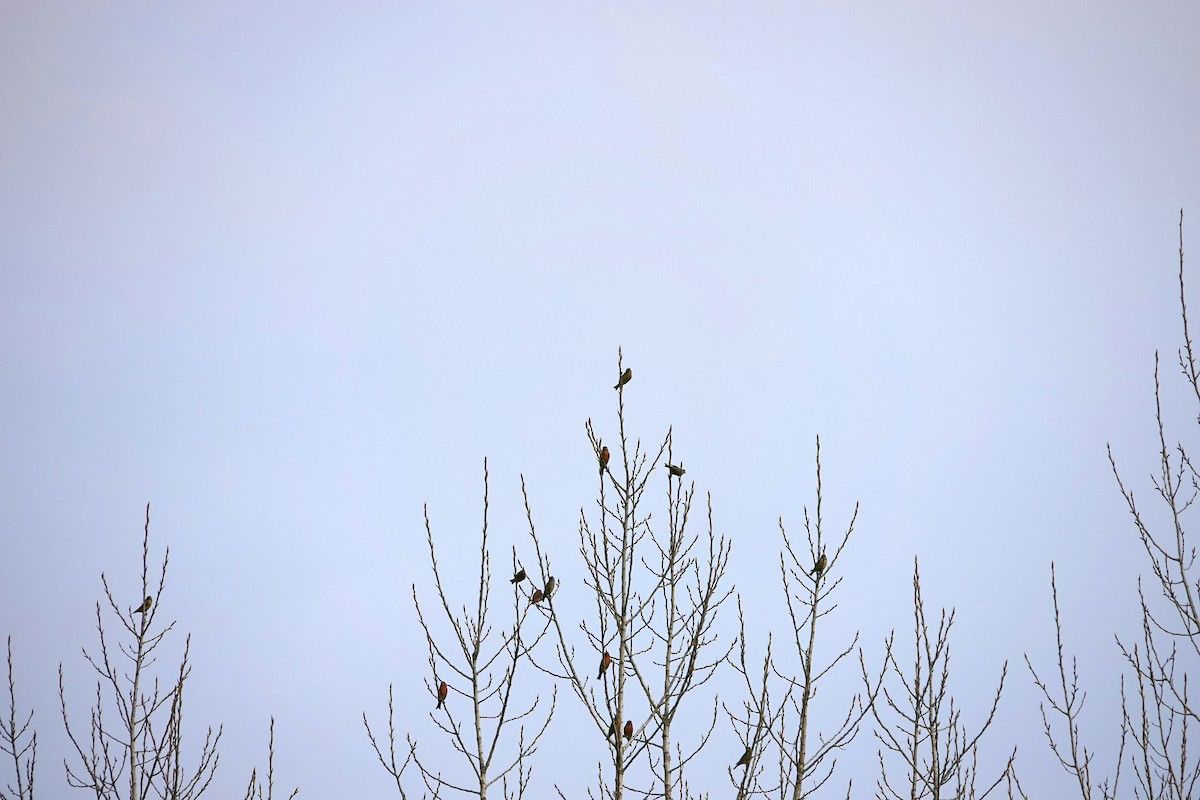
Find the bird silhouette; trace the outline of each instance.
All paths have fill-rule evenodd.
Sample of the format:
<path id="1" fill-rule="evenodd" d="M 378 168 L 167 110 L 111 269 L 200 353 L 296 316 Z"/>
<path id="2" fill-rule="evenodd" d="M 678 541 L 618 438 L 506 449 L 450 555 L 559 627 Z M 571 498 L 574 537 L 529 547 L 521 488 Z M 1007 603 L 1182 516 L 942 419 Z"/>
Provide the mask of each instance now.
<path id="1" fill-rule="evenodd" d="M 618 389 L 631 381 L 633 373 L 631 368 L 626 368 L 620 377 L 618 383 L 612 388 Z"/>
<path id="2" fill-rule="evenodd" d="M 603 446 L 599 454 L 600 474 L 602 475 L 607 467 L 610 459 L 610 452 L 608 446 Z"/>
<path id="3" fill-rule="evenodd" d="M 605 651 L 602 656 L 602 657 L 597 678 L 600 679 L 611 664 L 612 659 L 609 653 Z"/>
<path id="4" fill-rule="evenodd" d="M 510 581 L 511 584 L 516 584 L 526 579 L 527 575 L 525 570 L 522 567 L 514 576 Z"/>
<path id="5" fill-rule="evenodd" d="M 543 599 L 544 595 L 541 589 L 535 589 L 532 598 L 532 604 L 538 604 Z"/>
<path id="6" fill-rule="evenodd" d="M 747 746 L 747 747 L 743 755 L 734 766 L 748 766 L 752 756 L 752 746 Z"/>
<path id="7" fill-rule="evenodd" d="M 543 594 L 545 598 L 550 598 L 553 593 L 556 586 L 556 579 L 552 576 L 550 576 L 546 584 Z"/>
<path id="8" fill-rule="evenodd" d="M 151 608 L 152 604 L 152 597 L 147 595 L 143 602 L 133 613 L 142 614 L 146 612 Z"/>
<path id="9" fill-rule="evenodd" d="M 626 740 L 631 740 L 633 733 L 634 728 L 631 719 L 625 723 L 623 733 Z"/>
<path id="10" fill-rule="evenodd" d="M 684 475 L 686 471 L 682 466 L 667 464 L 667 467 L 669 471 L 669 475 L 672 477 L 680 477 Z"/>
<path id="11" fill-rule="evenodd" d="M 438 691 L 438 702 L 436 708 L 441 709 L 448 695 L 448 684 L 443 680 L 440 684 Z"/>
<path id="12" fill-rule="evenodd" d="M 823 551 L 817 560 L 813 570 L 810 574 L 819 578 L 822 576 L 827 566 L 827 559 L 826 555 Z"/>

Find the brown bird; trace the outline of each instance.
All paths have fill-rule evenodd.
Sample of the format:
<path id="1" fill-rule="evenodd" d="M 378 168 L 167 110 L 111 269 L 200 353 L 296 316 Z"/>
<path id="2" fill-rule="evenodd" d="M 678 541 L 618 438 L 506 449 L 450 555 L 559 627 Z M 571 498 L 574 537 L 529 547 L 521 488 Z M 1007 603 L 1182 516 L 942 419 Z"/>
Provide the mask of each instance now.
<path id="1" fill-rule="evenodd" d="M 679 477 L 684 475 L 686 471 L 682 466 L 667 464 L 667 467 L 669 471 L 669 475 L 672 477 Z"/>
<path id="2" fill-rule="evenodd" d="M 448 695 L 448 684 L 443 680 L 440 684 L 438 691 L 438 702 L 436 708 L 441 709 Z"/>
<path id="3" fill-rule="evenodd" d="M 826 555 L 823 551 L 817 560 L 813 570 L 810 574 L 819 578 L 824 572 L 827 566 L 827 559 Z"/>
<path id="4" fill-rule="evenodd" d="M 538 604 L 543 599 L 544 595 L 541 589 L 535 589 L 532 598 L 532 604 Z"/>
<path id="5" fill-rule="evenodd" d="M 618 383 L 614 387 L 614 389 L 618 389 L 631 381 L 633 374 L 631 368 L 626 368 L 620 377 Z"/>
<path id="6" fill-rule="evenodd" d="M 146 612 L 151 608 L 152 602 L 152 596 L 147 596 L 143 602 L 133 613 L 142 614 Z"/>
<path id="7" fill-rule="evenodd" d="M 748 766 L 752 756 L 752 746 L 748 746 L 741 758 L 734 766 Z"/>
<path id="8" fill-rule="evenodd" d="M 605 651 L 602 656 L 599 669 L 598 679 L 602 677 L 605 672 L 609 667 L 611 665 L 612 659 L 609 653 Z"/>
<path id="9" fill-rule="evenodd" d="M 556 580 L 552 575 L 547 582 L 543 594 L 545 598 L 550 598 L 553 593 L 556 586 Z"/>
<path id="10" fill-rule="evenodd" d="M 602 475 L 607 467 L 610 459 L 610 452 L 608 446 L 603 446 L 599 454 L 600 474 Z"/>
<path id="11" fill-rule="evenodd" d="M 626 740 L 631 740 L 633 734 L 634 728 L 631 719 L 625 723 L 623 733 Z"/>
<path id="12" fill-rule="evenodd" d="M 525 570 L 522 567 L 514 576 L 510 581 L 511 584 L 516 584 L 526 579 L 527 575 Z"/>

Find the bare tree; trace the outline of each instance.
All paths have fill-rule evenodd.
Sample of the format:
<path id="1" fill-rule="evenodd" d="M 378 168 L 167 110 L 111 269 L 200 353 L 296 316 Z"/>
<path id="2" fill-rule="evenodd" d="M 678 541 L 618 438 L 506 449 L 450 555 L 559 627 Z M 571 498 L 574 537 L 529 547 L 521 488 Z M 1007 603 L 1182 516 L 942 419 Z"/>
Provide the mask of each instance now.
<path id="1" fill-rule="evenodd" d="M 877 723 L 875 734 L 883 748 L 878 753 L 880 769 L 876 795 L 879 799 L 904 800 L 986 797 L 1011 774 L 1016 753 L 1014 749 L 999 777 L 979 795 L 976 788 L 978 743 L 994 720 L 1002 694 L 1007 671 L 1007 661 L 1003 667 L 990 711 L 981 725 L 971 733 L 963 721 L 961 709 L 949 691 L 950 637 L 955 612 L 942 610 L 936 628 L 931 629 L 925 613 L 920 584 L 919 565 L 914 558 L 913 593 L 914 619 L 914 659 L 911 673 L 902 669 L 895 657 L 892 634 L 886 643 L 888 672 L 895 677 L 896 686 L 883 685 L 883 702 L 872 703 L 871 708 Z M 902 776 L 889 775 L 885 749 L 900 762 Z M 880 705 L 887 706 L 882 710 L 894 719 L 885 721 Z M 864 666 L 863 679 L 870 683 Z"/>
<path id="2" fill-rule="evenodd" d="M 553 717 L 556 692 L 543 719 L 535 720 L 531 731 L 526 730 L 526 721 L 533 719 L 541 697 L 514 711 L 514 695 L 520 668 L 548 627 L 531 612 L 541 601 L 542 588 L 527 592 L 525 585 L 528 576 L 513 554 L 513 622 L 498 644 L 491 645 L 492 625 L 489 618 L 492 589 L 492 577 L 488 544 L 488 472 L 485 458 L 483 516 L 478 585 L 474 611 L 453 612 L 443 584 L 427 506 L 425 510 L 426 536 L 437 594 L 455 642 L 449 648 L 439 643 L 421 606 L 415 583 L 412 590 L 414 605 L 426 637 L 430 675 L 425 684 L 436 704 L 430 718 L 468 763 L 473 782 L 450 780 L 418 754 L 416 740 L 409 734 L 398 755 L 394 716 L 393 687 L 389 685 L 387 754 L 363 713 L 367 735 L 380 762 L 393 778 L 401 798 L 409 796 L 401 778 L 410 764 L 416 767 L 426 790 L 436 799 L 446 789 L 487 799 L 490 787 L 500 781 L 502 798 L 522 798 L 528 789 L 532 768 L 528 762 Z M 518 725 L 516 743 L 501 754 L 502 732 L 510 725 Z M 540 624 L 542 628 L 527 637 L 524 630 Z"/>
<path id="3" fill-rule="evenodd" d="M 1195 796 L 1200 778 L 1200 761 L 1188 747 L 1189 732 L 1199 720 L 1199 709 L 1189 693 L 1189 680 L 1200 656 L 1200 579 L 1195 573 L 1196 548 L 1188 539 L 1186 518 L 1200 490 L 1200 477 L 1183 443 L 1168 441 L 1159 376 L 1159 358 L 1156 352 L 1154 379 L 1159 452 L 1159 472 L 1150 478 L 1165 515 L 1164 522 L 1155 524 L 1139 505 L 1132 490 L 1123 482 L 1110 446 L 1108 452 L 1113 472 L 1145 551 L 1153 577 L 1149 597 L 1139 577 L 1138 590 L 1142 620 L 1140 641 L 1117 640 L 1132 673 L 1135 699 L 1123 698 L 1123 726 L 1128 728 L 1133 740 L 1131 759 L 1137 796 L 1151 798 L 1186 798 Z M 1184 344 L 1177 352 L 1178 366 L 1188 387 L 1200 408 L 1200 373 L 1189 329 L 1184 276 L 1183 211 L 1179 223 L 1179 292 Z"/>
<path id="4" fill-rule="evenodd" d="M 1103 800 L 1114 800 L 1118 795 L 1121 767 L 1129 731 L 1127 715 L 1122 717 L 1120 743 L 1113 776 L 1093 783 L 1091 768 L 1095 754 L 1083 742 L 1080 729 L 1080 718 L 1086 699 L 1086 692 L 1080 687 L 1077 658 L 1071 655 L 1069 672 L 1064 648 L 1054 563 L 1051 563 L 1051 587 L 1057 647 L 1057 673 L 1053 688 L 1038 674 L 1027 653 L 1025 659 L 1033 679 L 1043 696 L 1040 706 L 1044 732 L 1049 746 L 1061 765 L 1075 780 L 1078 786 L 1081 800 L 1092 800 L 1094 787 Z M 1125 685 L 1123 677 L 1121 683 L 1122 707 L 1125 705 Z M 1056 722 L 1065 729 L 1063 733 L 1055 733 Z"/>
<path id="5" fill-rule="evenodd" d="M 273 764 L 274 754 L 274 733 L 275 721 L 273 716 L 270 720 L 268 754 L 267 777 L 265 787 L 258 777 L 257 769 L 253 770 L 244 800 L 273 800 L 274 776 Z M 299 794 L 299 788 L 295 788 L 287 799 L 291 800 Z"/>
<path id="6" fill-rule="evenodd" d="M 747 652 L 747 641 L 744 612 L 739 594 L 737 599 L 739 623 L 738 654 L 732 665 L 742 678 L 747 692 L 738 711 L 732 710 L 728 704 L 722 703 L 723 710 L 745 746 L 742 755 L 727 769 L 731 782 L 736 789 L 738 800 L 760 794 L 769 794 L 778 790 L 780 798 L 786 797 L 783 763 L 785 759 L 780 758 L 780 775 L 778 783 L 765 787 L 762 779 L 765 747 L 779 736 L 777 729 L 782 726 L 783 709 L 791 696 L 791 685 L 786 689 L 783 699 L 777 706 L 773 706 L 770 691 L 770 681 L 774 671 L 772 656 L 773 638 L 769 633 L 760 673 L 753 674 Z M 739 778 L 737 771 L 740 767 L 742 772 Z"/>
<path id="7" fill-rule="evenodd" d="M 631 442 L 626 430 L 624 398 L 632 376 L 618 353 L 617 438 L 612 452 L 588 420 L 586 430 L 599 471 L 598 520 L 593 524 L 581 508 L 579 546 L 586 570 L 585 584 L 595 603 L 595 619 L 579 623 L 586 643 L 577 649 L 548 597 L 545 612 L 557 635 L 557 666 L 539 664 L 547 673 L 567 682 L 593 721 L 598 739 L 606 741 L 611 778 L 600 772 L 599 796 L 619 800 L 629 788 L 629 768 L 646 755 L 647 775 L 637 793 L 669 799 L 692 797 L 685 769 L 706 745 L 716 724 L 717 702 L 715 695 L 707 728 L 685 744 L 677 740 L 674 725 L 689 698 L 712 678 L 734 646 L 721 647 L 715 625 L 719 608 L 733 591 L 723 586 L 731 547 L 725 537 L 716 535 L 709 496 L 706 534 L 693 533 L 687 528 L 695 495 L 694 483 L 683 487 L 684 466 L 674 461 L 672 432 L 668 431 L 657 451 L 643 451 L 640 439 Z M 654 474 L 667 482 L 665 526 L 654 525 L 646 497 Z M 530 515 L 531 536 L 540 561 L 549 569 Z"/>
<path id="8" fill-rule="evenodd" d="M 748 691 L 741 715 L 725 709 L 735 726 L 753 735 L 746 738 L 745 769 L 740 778 L 731 770 L 731 777 L 740 797 L 777 792 L 781 800 L 802 800 L 821 788 L 832 776 L 836 763 L 836 753 L 849 745 L 857 735 L 862 720 L 878 692 L 882 676 L 862 694 L 855 694 L 848 700 L 836 726 L 813 746 L 809 738 L 813 708 L 812 703 L 817 684 L 856 649 L 858 634 L 824 666 L 816 666 L 818 623 L 838 608 L 830 598 L 843 581 L 841 576 L 834 577 L 836 566 L 854 530 L 859 508 L 856 504 L 844 532 L 830 540 L 825 531 L 819 436 L 816 441 L 816 493 L 815 514 L 811 514 L 807 505 L 803 509 L 807 546 L 802 549 L 788 534 L 781 516 L 779 524 L 783 547 L 780 553 L 780 577 L 792 630 L 792 641 L 799 661 L 797 673 L 784 673 L 772 662 L 769 643 L 760 684 L 752 683 L 743 645 L 735 667 L 742 675 Z M 779 781 L 767 787 L 761 783 L 760 761 L 767 738 L 776 746 L 779 756 Z M 782 699 L 772 708 L 768 683 L 772 674 L 784 682 Z"/>
<path id="9" fill-rule="evenodd" d="M 137 607 L 118 605 L 103 573 L 101 578 L 109 608 L 129 638 L 116 644 L 121 661 L 110 650 L 101 604 L 96 603 L 96 622 L 101 651 L 97 659 L 84 648 L 83 654 L 98 675 L 95 704 L 91 710 L 87 748 L 71 727 L 68 713 L 63 668 L 59 666 L 59 696 L 64 726 L 81 762 L 76 767 L 63 760 L 69 785 L 94 791 L 97 798 L 125 798 L 139 800 L 152 792 L 172 800 L 195 800 L 208 788 L 219 762 L 218 745 L 222 731 L 208 728 L 193 770 L 183 768 L 183 735 L 184 685 L 189 676 L 190 634 L 186 640 L 178 672 L 164 687 L 152 669 L 158 649 L 175 625 L 174 620 L 160 627 L 154 623 L 162 607 L 170 548 L 166 548 L 155 591 L 151 591 L 149 560 L 150 509 L 147 504 L 143 542 L 141 588 Z M 105 719 L 104 687 L 106 686 L 117 720 Z"/>
<path id="10" fill-rule="evenodd" d="M 30 730 L 33 716 L 32 708 L 22 724 L 18 722 L 12 649 L 12 637 L 8 636 L 7 641 L 8 688 L 10 700 L 10 708 L 8 718 L 0 724 L 0 751 L 12 757 L 16 786 L 8 784 L 7 788 L 11 795 L 0 791 L 0 800 L 33 800 L 37 749 L 37 733 Z"/>

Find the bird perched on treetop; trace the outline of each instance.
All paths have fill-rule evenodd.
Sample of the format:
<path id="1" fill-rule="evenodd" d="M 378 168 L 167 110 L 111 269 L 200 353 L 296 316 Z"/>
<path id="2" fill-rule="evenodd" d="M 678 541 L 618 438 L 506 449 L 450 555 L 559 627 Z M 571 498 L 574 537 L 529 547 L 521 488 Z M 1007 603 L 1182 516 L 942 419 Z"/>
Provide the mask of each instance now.
<path id="1" fill-rule="evenodd" d="M 147 612 L 151 608 L 152 602 L 152 597 L 147 595 L 143 602 L 133 613 L 141 614 Z"/>
<path id="2" fill-rule="evenodd" d="M 546 584 L 545 589 L 543 593 L 545 598 L 549 598 L 552 594 L 555 588 L 556 584 L 556 579 L 552 576 L 550 576 Z"/>
<path id="3" fill-rule="evenodd" d="M 748 766 L 752 756 L 752 746 L 747 746 L 746 750 L 741 758 L 734 766 Z"/>
<path id="4" fill-rule="evenodd" d="M 438 702 L 436 708 L 441 709 L 448 695 L 448 684 L 443 680 L 440 684 L 438 691 Z"/>
<path id="5" fill-rule="evenodd" d="M 610 459 L 610 452 L 608 446 L 603 446 L 599 455 L 600 473 L 602 476 L 605 469 L 606 469 Z"/>
<path id="6" fill-rule="evenodd" d="M 618 389 L 631 381 L 633 374 L 631 368 L 626 368 L 620 377 L 618 383 L 614 387 L 614 389 Z"/>
<path id="7" fill-rule="evenodd" d="M 824 572 L 827 566 L 827 559 L 826 555 L 823 551 L 817 560 L 813 570 L 811 574 L 819 578 Z"/>
<path id="8" fill-rule="evenodd" d="M 605 672 L 611 664 L 612 659 L 609 653 L 605 651 L 602 656 L 599 669 L 598 679 L 602 677 Z"/>
<path id="9" fill-rule="evenodd" d="M 634 728 L 631 719 L 625 723 L 623 733 L 626 740 L 630 740 L 632 737 Z"/>
<path id="10" fill-rule="evenodd" d="M 514 576 L 510 581 L 511 584 L 515 584 L 520 582 L 526 579 L 527 575 L 525 570 L 522 567 Z"/>
<path id="11" fill-rule="evenodd" d="M 532 604 L 538 604 L 543 599 L 544 595 L 541 589 L 535 589 L 532 598 Z"/>
<path id="12" fill-rule="evenodd" d="M 686 471 L 682 466 L 667 464 L 667 468 L 669 471 L 669 475 L 673 477 L 680 477 L 684 475 Z"/>

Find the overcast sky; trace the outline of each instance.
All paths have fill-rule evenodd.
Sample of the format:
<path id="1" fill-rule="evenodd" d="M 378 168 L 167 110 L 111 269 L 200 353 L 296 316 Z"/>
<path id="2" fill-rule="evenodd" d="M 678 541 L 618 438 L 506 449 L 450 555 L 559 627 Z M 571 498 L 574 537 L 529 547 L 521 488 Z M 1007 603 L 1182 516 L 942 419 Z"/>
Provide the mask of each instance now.
<path id="1" fill-rule="evenodd" d="M 563 583 L 555 608 L 572 632 L 589 611 L 576 539 L 580 509 L 594 510 L 595 466 L 583 423 L 615 439 L 617 348 L 637 374 L 625 393 L 628 429 L 650 444 L 667 433 L 733 546 L 729 577 L 751 610 L 751 649 L 788 632 L 776 580 L 779 517 L 795 533 L 812 498 L 814 437 L 822 436 L 827 522 L 841 526 L 862 502 L 826 650 L 860 636 L 869 657 L 890 629 L 910 630 L 912 557 L 920 556 L 928 605 L 957 607 L 953 674 L 970 719 L 978 717 L 1006 658 L 1010 682 L 988 750 L 996 759 L 1018 744 L 1023 781 L 1046 797 L 1067 784 L 1046 747 L 1022 653 L 1050 666 L 1049 561 L 1056 560 L 1069 642 L 1081 655 L 1095 742 L 1105 753 L 1116 742 L 1117 634 L 1133 635 L 1140 548 L 1106 460 L 1106 442 L 1148 503 L 1155 460 L 1153 353 L 1163 351 L 1168 416 L 1182 436 L 1196 417 L 1177 381 L 1179 209 L 1200 220 L 1200 7 L 1194 3 L 896 2 L 661 5 L 332 3 L 23 3 L 0 8 L 0 631 L 13 637 L 20 705 L 36 708 L 42 792 L 61 797 L 66 747 L 55 692 L 61 661 L 74 717 L 83 725 L 95 683 L 79 648 L 95 648 L 94 611 L 102 570 L 125 604 L 137 602 L 144 504 L 152 504 L 152 559 L 172 550 L 161 619 L 179 620 L 165 648 L 176 655 L 192 632 L 189 724 L 226 724 L 215 797 L 239 796 L 277 718 L 277 777 L 309 797 L 385 797 L 390 786 L 362 731 L 361 712 L 383 719 L 389 681 L 397 685 L 401 722 L 432 753 L 449 751 L 429 722 L 424 645 L 412 611 L 411 590 L 433 599 L 421 508 L 427 502 L 456 606 L 469 600 L 479 539 L 483 458 L 490 459 L 492 558 L 502 574 L 514 545 L 531 562 L 519 487 L 524 474 L 541 538 Z M 550 797 L 553 782 L 580 797 L 605 749 L 566 690 L 534 775 L 535 796 Z M 741 745 L 722 722 L 692 785 L 721 795 Z M 865 730 L 834 781 L 870 789 L 875 745 Z M 850 668 L 818 698 L 819 726 L 835 720 L 855 675 Z M 712 687 L 734 704 L 739 686 L 727 672 Z"/>

